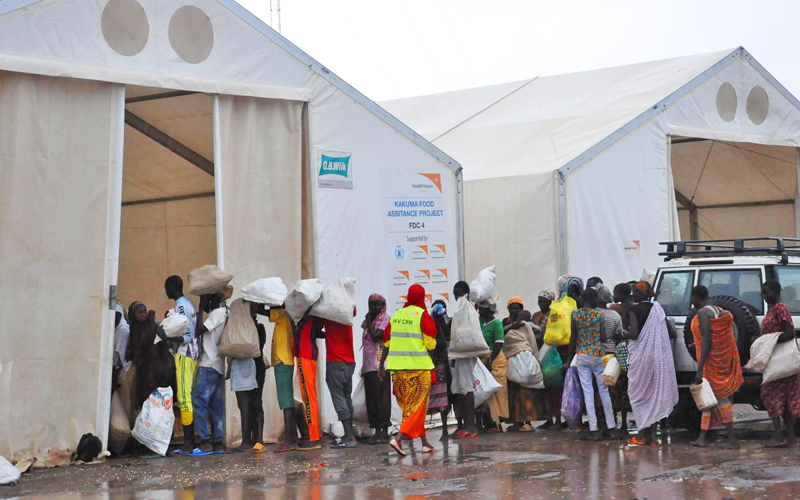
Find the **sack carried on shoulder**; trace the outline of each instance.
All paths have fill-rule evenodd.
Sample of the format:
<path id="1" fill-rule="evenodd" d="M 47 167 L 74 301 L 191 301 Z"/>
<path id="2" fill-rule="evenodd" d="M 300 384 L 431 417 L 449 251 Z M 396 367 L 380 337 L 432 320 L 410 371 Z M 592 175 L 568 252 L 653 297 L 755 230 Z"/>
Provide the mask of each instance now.
<path id="1" fill-rule="evenodd" d="M 451 337 L 448 351 L 450 359 L 466 358 L 484 355 L 490 352 L 482 333 L 478 313 L 465 297 L 460 297 L 456 303 L 455 310 L 451 324 Z"/>
<path id="2" fill-rule="evenodd" d="M 566 295 L 560 299 L 552 302 L 546 327 L 544 339 L 545 344 L 556 346 L 561 346 L 568 345 L 570 341 L 572 321 L 572 312 L 577 309 L 577 304 L 573 298 Z"/>
<path id="3" fill-rule="evenodd" d="M 220 340 L 219 355 L 234 358 L 254 358 L 261 355 L 257 328 L 250 313 L 250 303 L 239 297 L 230 306 L 229 316 Z"/>
<path id="4" fill-rule="evenodd" d="M 531 351 L 522 351 L 511 357 L 508 361 L 508 366 L 507 375 L 508 379 L 527 388 L 538 389 L 544 389 L 543 377 L 541 368 L 538 361 Z"/>
<path id="5" fill-rule="evenodd" d="M 773 351 L 769 361 L 764 371 L 763 378 L 763 383 L 775 381 L 792 376 L 800 372 L 800 349 L 795 339 L 787 342 L 777 343 Z"/>

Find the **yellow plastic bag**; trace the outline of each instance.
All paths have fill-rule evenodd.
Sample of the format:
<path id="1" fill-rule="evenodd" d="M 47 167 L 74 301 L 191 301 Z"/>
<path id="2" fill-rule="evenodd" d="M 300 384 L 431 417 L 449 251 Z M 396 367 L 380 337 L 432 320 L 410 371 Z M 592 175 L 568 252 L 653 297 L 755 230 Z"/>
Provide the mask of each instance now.
<path id="1" fill-rule="evenodd" d="M 560 299 L 552 302 L 546 327 L 544 341 L 547 345 L 558 346 L 568 345 L 570 341 L 571 331 L 572 312 L 577 309 L 577 305 L 574 299 L 566 295 Z"/>
<path id="2" fill-rule="evenodd" d="M 615 354 L 611 353 L 612 354 L 607 354 L 602 357 L 601 359 L 603 367 L 605 368 L 607 364 L 610 359 L 615 357 Z"/>

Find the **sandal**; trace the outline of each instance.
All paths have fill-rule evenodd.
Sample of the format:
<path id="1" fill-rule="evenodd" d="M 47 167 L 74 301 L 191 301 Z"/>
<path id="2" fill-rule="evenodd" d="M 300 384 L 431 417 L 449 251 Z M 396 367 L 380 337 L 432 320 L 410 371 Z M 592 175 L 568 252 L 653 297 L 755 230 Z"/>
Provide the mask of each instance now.
<path id="1" fill-rule="evenodd" d="M 518 428 L 518 432 L 533 432 L 534 430 L 533 426 L 529 424 L 526 424 Z"/>
<path id="2" fill-rule="evenodd" d="M 423 446 L 422 449 L 422 453 L 428 453 L 435 452 L 436 450 L 436 448 L 432 446 L 428 447 L 429 446 Z"/>
<path id="3" fill-rule="evenodd" d="M 260 443 L 255 443 L 251 451 L 254 453 L 262 453 L 266 451 L 266 449 L 264 445 Z"/>
<path id="4" fill-rule="evenodd" d="M 388 444 L 389 444 L 389 446 L 393 448 L 398 455 L 402 456 L 406 456 L 409 454 L 403 450 L 399 446 L 399 445 L 396 440 L 397 439 L 392 439 Z"/>
<path id="5" fill-rule="evenodd" d="M 460 439 L 475 438 L 479 436 L 476 434 L 471 434 L 465 431 L 464 432 L 463 434 L 459 434 L 454 437 L 454 439 Z"/>
<path id="6" fill-rule="evenodd" d="M 644 446 L 649 444 L 651 443 L 641 440 L 636 436 L 633 437 L 627 440 L 627 444 L 631 445 Z"/>
<path id="7" fill-rule="evenodd" d="M 274 450 L 274 453 L 280 453 L 293 451 L 297 450 L 297 447 L 295 446 L 282 445 L 280 446 Z"/>

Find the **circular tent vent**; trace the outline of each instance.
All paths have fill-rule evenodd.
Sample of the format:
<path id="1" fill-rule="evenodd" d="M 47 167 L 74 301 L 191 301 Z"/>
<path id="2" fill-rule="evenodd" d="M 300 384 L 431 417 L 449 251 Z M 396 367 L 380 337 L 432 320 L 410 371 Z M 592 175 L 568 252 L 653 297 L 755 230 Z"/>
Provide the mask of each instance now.
<path id="1" fill-rule="evenodd" d="M 731 84 L 725 81 L 718 90 L 716 98 L 716 105 L 718 113 L 725 122 L 731 122 L 735 117 L 737 109 L 737 96 L 735 90 Z"/>
<path id="2" fill-rule="evenodd" d="M 755 125 L 759 125 L 764 122 L 768 114 L 769 108 L 769 100 L 768 95 L 764 88 L 755 85 L 751 90 L 748 96 L 746 106 L 747 114 L 750 119 Z"/>
<path id="3" fill-rule="evenodd" d="M 169 23 L 169 39 L 172 47 L 179 56 L 186 62 L 195 64 L 203 62 L 210 55 L 214 42 L 213 28 L 210 20 L 206 14 L 198 8 L 193 6 L 183 6 L 174 13 Z"/>
<path id="4" fill-rule="evenodd" d="M 104 38 L 112 49 L 123 56 L 135 56 L 143 50 L 147 42 L 149 34 L 149 23 L 144 10 L 137 0 L 111 0 L 106 4 L 101 17 L 101 27 Z"/>

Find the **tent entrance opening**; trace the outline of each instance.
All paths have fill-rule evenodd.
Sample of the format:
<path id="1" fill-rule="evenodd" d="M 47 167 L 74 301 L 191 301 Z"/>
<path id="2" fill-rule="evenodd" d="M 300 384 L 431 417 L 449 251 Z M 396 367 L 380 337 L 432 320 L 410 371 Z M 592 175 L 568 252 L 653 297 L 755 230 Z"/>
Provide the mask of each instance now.
<path id="1" fill-rule="evenodd" d="M 797 228 L 795 206 L 797 186 L 797 148 L 675 136 L 671 138 L 670 160 L 677 204 L 681 240 L 694 240 L 771 236 L 782 237 L 797 237 Z"/>

